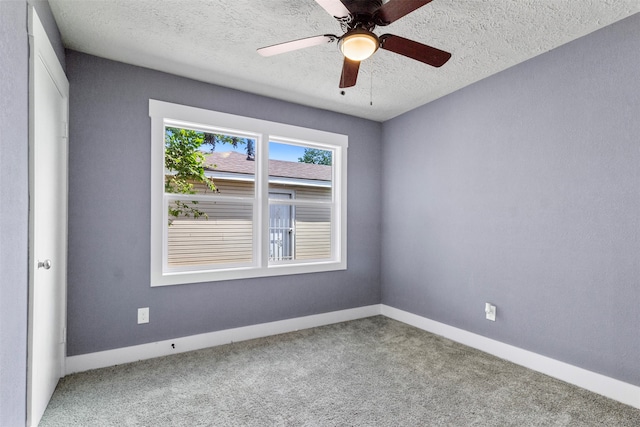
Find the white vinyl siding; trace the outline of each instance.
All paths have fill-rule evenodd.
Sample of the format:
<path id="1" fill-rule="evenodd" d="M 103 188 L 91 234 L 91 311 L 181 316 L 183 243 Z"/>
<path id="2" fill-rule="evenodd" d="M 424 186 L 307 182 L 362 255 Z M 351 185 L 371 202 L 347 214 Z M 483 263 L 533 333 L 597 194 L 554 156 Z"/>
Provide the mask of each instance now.
<path id="1" fill-rule="evenodd" d="M 211 209 L 210 202 L 200 202 L 197 207 L 208 215 L 208 219 L 176 219 L 168 229 L 168 265 L 172 267 L 195 265 L 224 264 L 243 262 L 251 262 L 252 234 L 252 213 L 249 206 L 229 204 L 216 210 Z M 331 257 L 331 214 L 329 209 L 312 206 L 302 206 L 296 208 L 292 219 L 293 253 L 287 253 L 284 257 L 289 259 L 308 260 L 325 259 Z M 317 187 L 270 184 L 271 191 L 285 191 L 291 193 L 298 200 L 331 200 L 331 189 L 326 187 Z M 215 184 L 221 195 L 230 196 L 251 196 L 254 186 L 252 182 L 216 179 Z M 200 183 L 194 183 L 194 190 L 199 194 L 213 194 L 208 188 Z"/>
<path id="2" fill-rule="evenodd" d="M 217 204 L 212 201 L 201 201 L 197 208 L 206 213 L 208 217 L 195 219 L 184 218 L 173 220 L 168 228 L 167 245 L 167 263 L 169 267 L 176 267 L 192 265 L 199 265 L 248 263 L 252 261 L 253 232 L 252 215 L 252 207 L 249 205 L 226 203 Z"/>
<path id="3" fill-rule="evenodd" d="M 306 187 L 295 187 L 296 191 L 296 200 L 309 200 L 330 201 L 332 196 L 330 188 L 316 187 L 304 186 Z M 271 184 L 270 188 L 277 188 L 279 187 Z"/>
<path id="4" fill-rule="evenodd" d="M 236 197 L 253 197 L 254 189 L 254 182 L 238 181 L 215 179 L 214 177 L 214 182 L 216 187 L 219 192 L 218 195 Z M 194 189 L 196 193 L 205 194 L 209 194 L 212 192 L 203 183 L 194 183 Z"/>
<path id="5" fill-rule="evenodd" d="M 331 210 L 324 207 L 302 206 L 298 206 L 296 209 L 295 221 L 296 229 L 295 237 L 296 259 L 300 260 L 309 259 L 322 259 L 330 257 L 331 251 Z"/>

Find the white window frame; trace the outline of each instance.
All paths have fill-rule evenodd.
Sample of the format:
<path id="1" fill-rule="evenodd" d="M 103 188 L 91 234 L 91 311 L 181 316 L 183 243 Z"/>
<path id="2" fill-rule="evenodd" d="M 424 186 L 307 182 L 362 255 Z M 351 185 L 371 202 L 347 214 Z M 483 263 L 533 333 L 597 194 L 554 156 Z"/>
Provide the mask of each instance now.
<path id="1" fill-rule="evenodd" d="M 150 247 L 151 287 L 160 286 L 239 279 L 342 270 L 347 269 L 347 163 L 348 137 L 344 135 L 181 105 L 149 99 L 149 115 L 151 119 L 151 224 Z M 182 124 L 186 127 L 201 129 L 213 129 L 217 131 L 250 136 L 256 140 L 254 216 L 253 262 L 238 266 L 223 266 L 219 268 L 177 271 L 167 268 L 165 261 L 167 215 L 164 200 L 164 156 L 166 123 L 173 126 Z M 331 257 L 327 259 L 298 261 L 286 263 L 269 263 L 268 239 L 269 215 L 268 181 L 269 141 L 280 141 L 333 151 L 332 184 L 332 244 Z"/>

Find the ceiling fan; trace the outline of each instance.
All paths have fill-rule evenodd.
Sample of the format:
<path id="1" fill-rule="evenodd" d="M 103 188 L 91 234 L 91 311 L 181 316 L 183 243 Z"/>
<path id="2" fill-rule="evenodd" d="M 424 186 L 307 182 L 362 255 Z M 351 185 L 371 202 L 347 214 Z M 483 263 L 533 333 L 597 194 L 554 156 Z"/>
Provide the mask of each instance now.
<path id="1" fill-rule="evenodd" d="M 338 20 L 344 32 L 342 36 L 327 34 L 295 40 L 261 48 L 256 51 L 263 56 L 271 56 L 304 48 L 336 42 L 344 57 L 342 72 L 339 88 L 346 88 L 356 85 L 360 62 L 374 54 L 378 48 L 384 49 L 436 67 L 444 65 L 451 58 L 451 53 L 402 37 L 390 34 L 378 36 L 372 32 L 378 26 L 386 26 L 419 8 L 431 2 L 433 0 L 390 0 L 384 4 L 382 0 L 314 0 L 324 9 Z"/>

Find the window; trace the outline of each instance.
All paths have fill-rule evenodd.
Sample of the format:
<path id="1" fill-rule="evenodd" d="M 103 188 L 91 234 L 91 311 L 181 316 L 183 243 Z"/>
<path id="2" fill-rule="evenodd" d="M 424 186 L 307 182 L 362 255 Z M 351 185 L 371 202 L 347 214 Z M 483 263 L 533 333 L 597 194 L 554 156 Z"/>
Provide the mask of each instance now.
<path id="1" fill-rule="evenodd" d="M 151 285 L 156 286 L 346 269 L 346 196 L 347 136 L 184 106 L 150 99 L 149 108 L 152 130 L 151 197 Z"/>

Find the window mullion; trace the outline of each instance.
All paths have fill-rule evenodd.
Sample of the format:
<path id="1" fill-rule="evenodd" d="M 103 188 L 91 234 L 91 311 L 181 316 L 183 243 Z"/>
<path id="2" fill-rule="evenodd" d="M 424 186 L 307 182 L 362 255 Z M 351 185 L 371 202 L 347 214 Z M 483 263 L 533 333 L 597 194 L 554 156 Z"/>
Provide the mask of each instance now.
<path id="1" fill-rule="evenodd" d="M 168 244 L 168 232 L 167 227 L 164 225 L 167 224 L 169 219 L 168 214 L 168 199 L 167 195 L 163 193 L 162 200 L 162 248 L 166 248 Z M 162 252 L 162 270 L 163 272 L 167 271 L 168 267 L 168 252 L 163 249 Z"/>
<path id="2" fill-rule="evenodd" d="M 269 255 L 269 241 L 268 237 L 269 223 L 269 169 L 268 165 L 269 157 L 269 134 L 262 134 L 256 156 L 258 160 L 256 175 L 258 177 L 256 186 L 258 199 L 259 211 L 258 228 L 256 238 L 256 245 L 259 263 L 259 268 L 267 268 Z"/>

